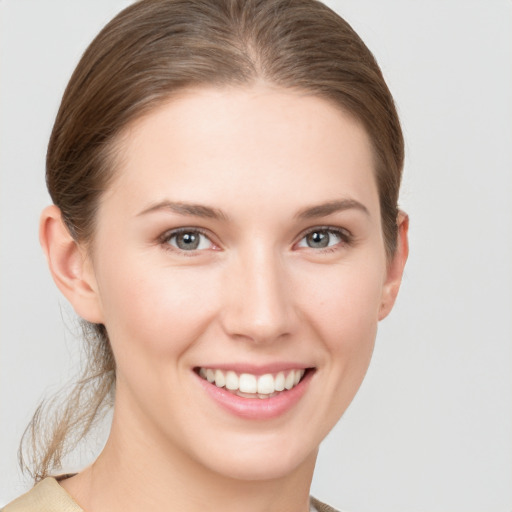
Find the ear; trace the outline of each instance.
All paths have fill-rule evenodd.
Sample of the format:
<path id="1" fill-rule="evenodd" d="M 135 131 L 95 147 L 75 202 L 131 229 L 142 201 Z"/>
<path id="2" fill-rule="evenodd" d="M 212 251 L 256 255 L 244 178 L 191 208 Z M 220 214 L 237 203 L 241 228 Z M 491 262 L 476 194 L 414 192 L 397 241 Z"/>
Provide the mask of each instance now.
<path id="1" fill-rule="evenodd" d="M 53 205 L 44 209 L 41 215 L 40 222 L 39 239 L 47 260 L 51 274 L 58 288 L 71 304 L 78 315 L 89 322 L 96 323 L 103 323 L 99 297 L 95 278 L 91 262 L 84 247 L 74 240 L 63 221 L 60 210 L 57 206 Z"/>
<path id="2" fill-rule="evenodd" d="M 390 312 L 395 302 L 399 290 L 403 275 L 405 264 L 407 260 L 409 250 L 408 243 L 408 238 L 409 218 L 405 212 L 400 211 L 397 218 L 398 233 L 396 250 L 392 258 L 388 263 L 387 274 L 383 289 L 381 306 L 379 312 L 379 321 L 385 318 Z"/>

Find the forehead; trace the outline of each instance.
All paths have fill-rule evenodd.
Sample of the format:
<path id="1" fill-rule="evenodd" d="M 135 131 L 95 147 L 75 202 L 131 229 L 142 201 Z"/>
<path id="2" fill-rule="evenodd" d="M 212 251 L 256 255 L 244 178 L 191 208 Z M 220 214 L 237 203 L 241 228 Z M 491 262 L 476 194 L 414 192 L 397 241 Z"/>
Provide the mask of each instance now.
<path id="1" fill-rule="evenodd" d="M 129 195 L 136 204 L 139 200 L 184 199 L 199 202 L 226 201 L 233 195 L 251 197 L 259 194 L 268 204 L 284 203 L 288 197 L 310 201 L 325 200 L 331 194 L 334 200 L 350 192 L 354 199 L 372 201 L 377 198 L 372 147 L 366 132 L 360 123 L 327 100 L 306 93 L 262 86 L 247 88 L 208 88 L 186 91 L 164 103 L 131 125 L 124 134 L 120 147 L 120 157 L 112 190 Z"/>

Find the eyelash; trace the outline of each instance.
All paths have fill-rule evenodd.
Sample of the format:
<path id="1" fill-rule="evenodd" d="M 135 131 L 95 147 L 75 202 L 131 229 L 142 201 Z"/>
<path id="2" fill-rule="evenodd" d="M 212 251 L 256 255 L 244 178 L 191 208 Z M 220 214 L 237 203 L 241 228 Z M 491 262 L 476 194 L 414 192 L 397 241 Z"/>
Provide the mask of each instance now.
<path id="1" fill-rule="evenodd" d="M 166 250 L 177 252 L 186 256 L 191 256 L 198 255 L 196 254 L 204 249 L 197 249 L 187 250 L 171 245 L 170 242 L 172 239 L 177 237 L 181 234 L 194 234 L 202 236 L 206 238 L 213 247 L 215 244 L 211 239 L 211 235 L 207 232 L 199 228 L 193 227 L 185 227 L 181 228 L 175 229 L 166 232 L 162 235 L 158 239 L 160 245 Z"/>
<path id="2" fill-rule="evenodd" d="M 296 246 L 304 240 L 308 236 L 320 232 L 327 233 L 330 235 L 334 235 L 340 239 L 338 243 L 324 247 L 315 248 L 307 246 L 299 246 L 308 249 L 312 249 L 318 252 L 323 253 L 334 252 L 345 246 L 350 246 L 353 242 L 353 235 L 345 229 L 331 226 L 315 226 L 302 233 L 298 241 L 293 245 Z M 211 235 L 204 230 L 194 227 L 184 227 L 182 228 L 174 229 L 166 232 L 159 237 L 158 242 L 165 250 L 174 251 L 187 256 L 194 256 L 205 249 L 195 249 L 187 250 L 171 245 L 170 241 L 181 234 L 195 234 L 205 237 L 214 248 L 215 244 L 211 239 Z"/>
<path id="3" fill-rule="evenodd" d="M 340 249 L 340 248 L 349 246 L 353 244 L 354 238 L 352 234 L 347 229 L 331 226 L 315 226 L 302 233 L 299 240 L 296 245 L 303 241 L 309 235 L 320 232 L 328 233 L 337 236 L 341 241 L 333 245 L 322 248 L 314 248 L 305 246 L 304 249 L 312 249 L 321 253 L 327 253 L 334 252 Z"/>

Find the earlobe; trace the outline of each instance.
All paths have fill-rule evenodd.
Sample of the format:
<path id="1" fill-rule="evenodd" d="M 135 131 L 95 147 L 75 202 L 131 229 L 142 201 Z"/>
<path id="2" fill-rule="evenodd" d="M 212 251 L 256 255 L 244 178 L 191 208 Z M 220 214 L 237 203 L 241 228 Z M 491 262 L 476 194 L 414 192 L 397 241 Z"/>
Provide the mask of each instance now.
<path id="1" fill-rule="evenodd" d="M 40 220 L 39 239 L 47 260 L 51 274 L 58 288 L 71 304 L 78 315 L 89 322 L 96 323 L 103 323 L 99 298 L 92 266 L 84 248 L 73 239 L 63 221 L 60 210 L 55 204 L 43 209 Z"/>
<path id="2" fill-rule="evenodd" d="M 381 305 L 378 320 L 384 319 L 391 311 L 395 302 L 399 290 L 403 275 L 405 264 L 407 260 L 409 248 L 408 245 L 408 236 L 409 220 L 408 216 L 405 212 L 400 211 L 397 218 L 398 234 L 396 251 L 388 265 L 386 280 L 384 284 Z"/>

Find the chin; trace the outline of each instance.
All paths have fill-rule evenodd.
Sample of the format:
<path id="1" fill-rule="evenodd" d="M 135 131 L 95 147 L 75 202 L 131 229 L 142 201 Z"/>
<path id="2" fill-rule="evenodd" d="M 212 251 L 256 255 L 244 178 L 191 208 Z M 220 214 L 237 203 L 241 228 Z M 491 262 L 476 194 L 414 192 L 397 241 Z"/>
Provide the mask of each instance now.
<path id="1" fill-rule="evenodd" d="M 246 440 L 242 443 L 232 443 L 227 449 L 219 443 L 217 450 L 208 454 L 208 460 L 203 462 L 212 472 L 230 479 L 250 481 L 278 480 L 299 471 L 302 467 L 313 469 L 319 447 L 291 446 L 282 441 L 272 444 L 260 439 L 253 440 Z M 203 461 L 205 453 L 201 453 Z"/>

